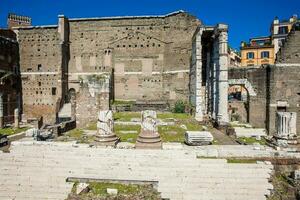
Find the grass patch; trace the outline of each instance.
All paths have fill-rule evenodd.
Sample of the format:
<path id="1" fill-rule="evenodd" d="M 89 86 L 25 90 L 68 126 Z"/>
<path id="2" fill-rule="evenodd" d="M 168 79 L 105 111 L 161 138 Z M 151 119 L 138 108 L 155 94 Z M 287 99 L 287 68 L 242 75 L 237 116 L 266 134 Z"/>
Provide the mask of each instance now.
<path id="1" fill-rule="evenodd" d="M 17 134 L 25 131 L 29 129 L 29 127 L 17 128 L 9 127 L 11 128 L 4 128 L 0 129 L 0 134 L 9 135 L 7 136 Z"/>
<path id="2" fill-rule="evenodd" d="M 116 124 L 114 127 L 114 131 L 116 135 L 120 138 L 121 142 L 128 142 L 135 143 L 138 135 L 139 134 L 141 129 L 140 125 L 124 125 Z M 122 133 L 122 131 L 136 131 L 136 133 Z"/>
<path id="3" fill-rule="evenodd" d="M 190 115 L 186 113 L 173 113 L 167 112 L 165 113 L 158 113 L 157 116 L 160 119 L 164 121 L 168 121 L 168 119 L 173 118 L 175 119 L 175 124 L 167 126 L 158 126 L 158 131 L 161 137 L 163 142 L 184 142 L 185 138 L 184 139 L 184 134 L 186 130 L 179 126 L 185 125 L 188 131 L 199 131 L 203 130 L 202 126 Z M 126 142 L 135 142 L 137 137 L 140 132 L 140 125 L 121 125 L 115 124 L 114 130 L 117 136 L 120 137 L 121 141 Z M 141 118 L 141 112 L 118 112 L 113 114 L 116 121 L 131 121 L 132 118 Z M 123 133 L 120 131 L 136 131 L 136 133 Z"/>
<path id="4" fill-rule="evenodd" d="M 161 137 L 163 142 L 184 142 L 185 138 L 184 139 L 184 134 L 186 130 L 182 128 L 178 125 L 172 125 L 168 126 L 158 126 L 158 131 Z"/>
<path id="5" fill-rule="evenodd" d="M 187 128 L 187 130 L 192 131 L 202 131 L 203 129 L 203 127 L 195 120 L 187 120 L 189 121 L 185 122 L 185 124 Z"/>
<path id="6" fill-rule="evenodd" d="M 227 159 L 227 163 L 233 163 L 248 164 L 254 164 L 258 161 L 251 159 L 243 159 L 229 158 L 231 159 Z"/>
<path id="7" fill-rule="evenodd" d="M 74 129 L 72 130 L 67 132 L 65 135 L 58 138 L 58 141 L 64 141 L 62 142 L 69 141 L 74 141 L 74 140 L 78 142 L 78 143 L 82 143 L 89 144 L 93 142 L 94 142 L 95 136 L 91 135 L 85 135 L 83 130 L 81 129 Z"/>
<path id="8" fill-rule="evenodd" d="M 99 183 L 93 182 L 89 184 L 90 188 L 91 188 L 91 192 L 96 195 L 100 195 L 103 196 L 107 195 L 107 193 L 106 189 L 108 188 L 112 188 L 117 189 L 119 194 L 124 194 L 126 195 L 138 193 L 141 189 L 141 187 L 143 186 L 130 184 L 128 185 L 117 183 Z"/>
<path id="9" fill-rule="evenodd" d="M 78 183 L 74 183 L 73 188 L 67 199 L 67 200 L 82 199 L 122 199 L 126 200 L 135 199 L 156 200 L 157 200 L 161 199 L 159 193 L 154 189 L 152 185 L 145 185 L 131 184 L 111 183 L 107 183 L 91 182 L 88 186 L 89 190 L 87 193 L 83 193 L 79 195 L 76 194 L 76 187 Z M 107 188 L 111 188 L 119 190 L 118 191 L 118 195 L 114 196 L 107 194 Z"/>
<path id="10" fill-rule="evenodd" d="M 221 159 L 213 156 L 208 157 L 202 156 L 197 156 L 197 159 Z"/>
<path id="11" fill-rule="evenodd" d="M 89 124 L 88 122 L 86 129 L 89 130 L 97 130 L 97 122 L 90 122 Z"/>
<path id="12" fill-rule="evenodd" d="M 68 136 L 73 138 L 78 139 L 83 136 L 83 130 L 81 129 L 74 129 L 72 130 L 67 132 L 66 135 L 68 135 Z"/>
<path id="13" fill-rule="evenodd" d="M 287 177 L 288 175 L 281 172 L 276 172 L 272 177 L 272 181 L 271 179 L 272 184 L 274 187 L 274 192 L 266 199 L 269 200 L 278 200 L 297 199 L 296 195 L 297 187 L 292 186 L 289 182 Z"/>
<path id="14" fill-rule="evenodd" d="M 130 105 L 130 106 L 136 103 L 134 102 L 136 101 L 131 101 L 119 100 L 114 100 L 116 101 L 112 102 L 112 105 Z"/>
<path id="15" fill-rule="evenodd" d="M 261 140 L 256 140 L 256 138 L 252 137 L 248 138 L 244 137 L 239 137 L 241 138 L 237 138 L 236 141 L 240 143 L 245 143 L 243 144 L 251 145 L 255 143 L 259 143 L 261 145 L 266 145 L 266 141 L 265 138 L 262 137 Z"/>
<path id="16" fill-rule="evenodd" d="M 164 119 L 173 118 L 178 120 L 182 120 L 191 119 L 192 117 L 192 116 L 186 113 L 171 113 L 167 112 L 165 113 L 161 113 L 157 114 L 157 117 L 160 119 Z"/>
<path id="17" fill-rule="evenodd" d="M 219 145 L 221 143 L 219 141 L 214 139 L 212 142 L 212 145 Z"/>
<path id="18" fill-rule="evenodd" d="M 114 112 L 113 118 L 114 116 L 114 120 L 119 121 L 131 121 L 132 118 L 141 118 L 141 113 L 137 112 L 116 112 L 115 114 Z"/>

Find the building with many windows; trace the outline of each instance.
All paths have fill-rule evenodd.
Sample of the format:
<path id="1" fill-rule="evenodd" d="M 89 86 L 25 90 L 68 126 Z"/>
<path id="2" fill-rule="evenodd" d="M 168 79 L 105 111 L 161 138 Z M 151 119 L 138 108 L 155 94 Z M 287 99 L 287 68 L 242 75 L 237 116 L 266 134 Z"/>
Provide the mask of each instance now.
<path id="1" fill-rule="evenodd" d="M 293 15 L 292 17 L 287 20 L 280 20 L 276 17 L 273 21 L 271 25 L 271 30 L 270 28 L 271 36 L 251 38 L 248 43 L 244 42 L 241 43 L 241 66 L 251 66 L 267 64 L 274 64 L 278 52 L 283 45 L 294 24 L 298 21 L 297 15 Z"/>
<path id="2" fill-rule="evenodd" d="M 266 64 L 274 64 L 275 59 L 274 54 L 274 46 L 272 43 L 271 37 L 259 37 L 255 38 L 251 38 L 249 42 L 250 43 L 242 42 L 241 47 L 241 66 L 254 66 Z"/>
<path id="3" fill-rule="evenodd" d="M 276 58 L 276 55 L 279 50 L 285 41 L 287 37 L 293 26 L 298 20 L 297 15 L 293 15 L 290 19 L 286 20 L 281 20 L 281 21 L 276 17 L 273 21 L 272 25 L 271 26 L 271 36 L 274 46 L 274 55 Z"/>

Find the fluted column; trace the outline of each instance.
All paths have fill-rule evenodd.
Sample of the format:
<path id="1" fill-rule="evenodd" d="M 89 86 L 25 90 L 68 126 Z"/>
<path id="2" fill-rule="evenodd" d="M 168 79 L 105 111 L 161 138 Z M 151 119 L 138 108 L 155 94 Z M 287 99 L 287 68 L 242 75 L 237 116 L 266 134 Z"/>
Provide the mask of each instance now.
<path id="1" fill-rule="evenodd" d="M 217 75 L 217 71 L 219 62 L 218 45 L 218 39 L 217 41 L 214 35 L 213 50 L 213 64 L 211 70 L 211 98 L 211 105 L 212 103 L 211 112 L 212 116 L 211 117 L 215 120 L 217 120 L 218 106 L 217 107 L 218 103 L 218 94 Z"/>
<path id="2" fill-rule="evenodd" d="M 196 58 L 195 67 L 196 69 L 195 70 L 196 78 L 195 76 L 196 82 L 196 97 L 195 101 L 196 107 L 195 119 L 198 121 L 203 121 L 203 116 L 204 96 L 202 88 L 202 36 L 203 30 L 201 27 L 200 29 L 196 36 L 195 56 Z"/>
<path id="3" fill-rule="evenodd" d="M 217 117 L 217 121 L 219 125 L 225 125 L 229 122 L 228 111 L 228 26 L 223 24 L 219 24 L 217 27 L 218 37 L 218 47 L 219 61 L 218 63 L 216 72 L 217 76 L 217 86 L 218 91 L 217 96 L 218 100 Z"/>

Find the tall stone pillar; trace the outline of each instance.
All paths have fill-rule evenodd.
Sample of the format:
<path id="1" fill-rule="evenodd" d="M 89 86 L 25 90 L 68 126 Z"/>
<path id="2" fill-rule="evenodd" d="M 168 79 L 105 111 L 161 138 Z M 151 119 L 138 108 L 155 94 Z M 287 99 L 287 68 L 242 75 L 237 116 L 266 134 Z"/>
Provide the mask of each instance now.
<path id="1" fill-rule="evenodd" d="M 19 109 L 17 108 L 15 108 L 14 113 L 14 124 L 15 128 L 19 128 Z"/>
<path id="2" fill-rule="evenodd" d="M 217 100 L 218 94 L 217 76 L 217 71 L 219 59 L 218 50 L 218 42 L 214 35 L 213 50 L 213 64 L 211 70 L 211 98 L 212 96 L 211 101 L 212 106 L 211 109 L 212 119 L 216 120 L 217 118 L 217 112 L 218 98 Z"/>
<path id="3" fill-rule="evenodd" d="M 195 76 L 196 86 L 196 97 L 195 102 L 196 108 L 195 119 L 198 121 L 203 121 L 203 116 L 204 96 L 202 86 L 202 38 L 203 28 L 200 28 L 199 32 L 197 33 L 196 37 L 195 55 L 195 59 L 196 57 L 195 64 L 195 70 L 196 78 Z"/>
<path id="4" fill-rule="evenodd" d="M 0 128 L 3 128 L 4 126 L 4 120 L 3 105 L 3 93 L 0 93 Z"/>
<path id="5" fill-rule="evenodd" d="M 219 61 L 217 67 L 217 86 L 218 94 L 217 96 L 218 100 L 217 117 L 217 121 L 219 125 L 225 125 L 229 122 L 228 111 L 228 26 L 224 24 L 219 24 L 217 27 L 218 38 L 218 47 Z"/>
<path id="6" fill-rule="evenodd" d="M 208 47 L 208 51 L 206 55 L 207 56 L 206 71 L 206 82 L 205 99 L 205 112 L 206 112 L 205 114 L 211 115 L 211 112 L 210 107 L 211 109 L 210 102 L 210 98 L 211 100 L 210 94 L 211 90 L 210 75 L 210 67 L 211 63 L 210 62 L 211 58 L 210 47 Z"/>

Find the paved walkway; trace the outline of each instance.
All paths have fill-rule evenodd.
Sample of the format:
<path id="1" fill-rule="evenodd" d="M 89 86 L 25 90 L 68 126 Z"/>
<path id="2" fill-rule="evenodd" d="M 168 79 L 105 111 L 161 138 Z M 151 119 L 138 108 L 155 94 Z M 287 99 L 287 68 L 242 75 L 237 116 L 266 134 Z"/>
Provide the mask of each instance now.
<path id="1" fill-rule="evenodd" d="M 225 145 L 238 145 L 238 143 L 233 139 L 227 135 L 218 130 L 214 128 L 214 129 L 211 130 L 211 132 L 215 140 L 216 140 L 220 143 L 218 144 Z"/>
<path id="2" fill-rule="evenodd" d="M 0 200 L 13 199 L 26 199 L 35 200 L 50 199 L 61 200 L 65 199 L 71 190 L 72 185 L 66 182 L 66 178 L 70 177 L 85 178 L 150 181 L 158 181 L 158 191 L 161 192 L 163 198 L 168 198 L 172 200 L 241 200 L 263 200 L 273 187 L 268 181 L 273 166 L 265 164 L 229 164 L 223 159 L 197 159 L 195 151 L 177 150 L 143 150 L 121 149 L 99 148 L 91 148 L 86 145 L 73 145 L 72 143 L 44 142 L 13 142 L 10 153 L 0 153 L 0 175 L 1 179 L 0 186 Z"/>

